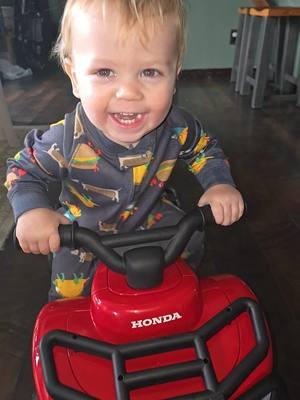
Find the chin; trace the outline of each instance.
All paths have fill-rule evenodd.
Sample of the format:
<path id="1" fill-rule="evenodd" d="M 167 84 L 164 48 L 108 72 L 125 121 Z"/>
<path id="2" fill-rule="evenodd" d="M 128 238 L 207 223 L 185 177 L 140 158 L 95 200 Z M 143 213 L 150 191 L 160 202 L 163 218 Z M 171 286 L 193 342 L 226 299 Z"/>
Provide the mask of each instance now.
<path id="1" fill-rule="evenodd" d="M 137 144 L 148 132 L 143 134 L 139 134 L 131 133 L 133 134 L 126 133 L 118 135 L 111 135 L 110 138 L 113 141 L 120 144 L 127 145 L 125 146 Z"/>
<path id="2" fill-rule="evenodd" d="M 133 146 L 137 145 L 139 141 L 140 141 L 142 137 L 138 137 L 140 138 L 130 140 L 118 139 L 113 139 L 113 141 L 126 147 Z"/>

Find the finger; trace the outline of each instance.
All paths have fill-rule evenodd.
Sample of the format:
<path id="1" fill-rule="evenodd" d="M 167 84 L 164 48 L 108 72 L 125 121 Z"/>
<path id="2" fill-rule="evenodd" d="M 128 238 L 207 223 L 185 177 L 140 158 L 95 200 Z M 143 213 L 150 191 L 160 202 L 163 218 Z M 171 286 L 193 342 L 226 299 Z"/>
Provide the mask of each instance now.
<path id="1" fill-rule="evenodd" d="M 39 242 L 39 249 L 40 253 L 44 255 L 48 255 L 50 251 L 49 244 L 47 240 L 44 240 Z"/>
<path id="2" fill-rule="evenodd" d="M 239 202 L 235 202 L 237 203 L 232 204 L 231 209 L 231 223 L 233 223 L 239 220 L 241 216 L 241 213 L 240 206 Z"/>
<path id="3" fill-rule="evenodd" d="M 242 200 L 240 200 L 238 201 L 232 205 L 232 222 L 230 223 L 233 223 L 239 220 L 242 216 L 244 212 L 244 204 Z"/>
<path id="4" fill-rule="evenodd" d="M 223 226 L 227 226 L 231 224 L 232 224 L 232 217 L 233 219 L 232 212 L 232 207 L 230 203 L 228 204 L 223 204 L 223 209 L 224 215 L 222 223 Z"/>
<path id="5" fill-rule="evenodd" d="M 49 241 L 49 248 L 51 252 L 55 253 L 59 251 L 60 247 L 60 238 L 58 232 L 51 235 L 50 234 Z"/>
<path id="6" fill-rule="evenodd" d="M 202 200 L 202 196 L 199 200 L 197 205 L 199 206 L 197 207 L 201 207 L 207 204 L 206 202 Z"/>
<path id="7" fill-rule="evenodd" d="M 24 253 L 30 253 L 30 251 L 28 243 L 18 232 L 18 227 L 17 225 L 16 232 L 16 238 L 21 249 Z"/>
<path id="8" fill-rule="evenodd" d="M 40 254 L 40 251 L 38 243 L 30 243 L 29 248 L 31 253 L 34 254 Z"/>
<path id="9" fill-rule="evenodd" d="M 219 203 L 213 203 L 212 205 L 211 203 L 211 208 L 216 224 L 222 224 L 224 219 L 224 213 L 222 205 Z"/>
<path id="10" fill-rule="evenodd" d="M 30 249 L 28 244 L 26 243 L 28 242 L 20 241 L 18 238 L 19 244 L 21 248 L 24 253 L 28 254 L 30 253 Z"/>

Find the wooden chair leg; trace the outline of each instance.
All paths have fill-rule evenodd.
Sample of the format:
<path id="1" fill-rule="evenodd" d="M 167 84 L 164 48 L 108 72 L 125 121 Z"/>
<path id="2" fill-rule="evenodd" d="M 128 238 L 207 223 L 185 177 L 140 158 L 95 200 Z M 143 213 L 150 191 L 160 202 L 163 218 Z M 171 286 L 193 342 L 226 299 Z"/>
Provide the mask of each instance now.
<path id="1" fill-rule="evenodd" d="M 253 92 L 251 102 L 251 108 L 261 108 L 263 105 L 264 96 L 267 82 L 268 78 L 269 65 L 271 60 L 272 52 L 272 44 L 274 36 L 274 32 L 276 23 L 276 18 L 268 17 L 262 17 L 260 35 L 261 40 L 258 47 L 257 58 L 257 65 L 255 77 L 253 87 Z"/>
<path id="2" fill-rule="evenodd" d="M 244 21 L 245 21 L 245 15 L 241 14 L 240 13 L 239 18 L 237 33 L 237 36 L 235 45 L 235 49 L 233 66 L 231 72 L 230 82 L 234 83 L 235 81 L 236 83 L 238 71 L 240 67 L 240 55 L 242 38 Z"/>
<path id="3" fill-rule="evenodd" d="M 274 88 L 279 91 L 280 83 L 281 67 L 281 63 L 283 55 L 284 39 L 286 22 L 286 18 L 276 18 L 276 25 L 275 29 L 273 49 L 272 53 L 271 68 L 272 74 L 270 78 L 274 83 Z"/>
<path id="4" fill-rule="evenodd" d="M 247 31 L 245 33 L 245 43 L 243 57 L 244 59 L 242 67 L 241 72 L 239 87 L 239 91 L 240 95 L 249 95 L 251 88 L 250 84 L 247 79 L 247 76 L 252 76 L 255 63 L 255 57 L 257 45 L 256 37 L 259 31 L 260 17 L 249 16 L 249 24 L 250 25 L 246 26 Z"/>
<path id="5" fill-rule="evenodd" d="M 247 38 L 249 33 L 250 17 L 249 15 L 244 15 L 244 17 L 242 33 L 241 41 L 240 45 L 241 49 L 239 53 L 239 58 L 238 63 L 239 67 L 237 73 L 235 88 L 235 92 L 240 92 L 241 87 L 243 70 L 245 69 L 246 58 L 245 51 L 246 53 Z"/>
<path id="6" fill-rule="evenodd" d="M 286 94 L 293 92 L 294 88 L 293 79 L 293 75 L 295 62 L 297 51 L 297 46 L 300 27 L 299 18 L 295 17 L 289 17 L 286 22 L 284 42 L 282 59 L 280 77 L 279 89 L 281 94 L 288 93 Z"/>

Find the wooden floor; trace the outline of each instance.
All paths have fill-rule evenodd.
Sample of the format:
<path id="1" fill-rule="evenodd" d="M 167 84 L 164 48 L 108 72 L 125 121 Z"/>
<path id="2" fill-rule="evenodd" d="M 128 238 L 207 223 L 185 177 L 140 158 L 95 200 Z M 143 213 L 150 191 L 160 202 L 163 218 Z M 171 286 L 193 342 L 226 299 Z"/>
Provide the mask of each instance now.
<path id="1" fill-rule="evenodd" d="M 242 277 L 253 289 L 260 299 L 269 321 L 274 342 L 276 368 L 286 383 L 291 400 L 300 400 L 299 366 L 300 362 L 300 162 L 300 110 L 296 108 L 294 101 L 269 96 L 262 110 L 250 110 L 250 97 L 243 98 L 235 94 L 227 76 L 219 77 L 201 77 L 193 74 L 181 78 L 178 84 L 177 101 L 198 116 L 209 131 L 218 137 L 229 158 L 235 180 L 248 204 L 248 215 L 244 220 L 228 228 L 212 227 L 208 230 L 206 259 L 203 264 L 203 274 L 232 273 Z M 6 251 L 0 253 L 2 287 L 0 294 L 0 400 L 30 400 L 33 389 L 30 368 L 30 342 L 32 325 L 39 309 L 46 300 L 49 281 L 49 271 L 44 257 L 16 254 L 8 240 Z M 54 73 L 49 77 L 12 82 L 3 86 L 14 122 L 21 124 L 43 124 L 58 120 L 74 106 L 69 84 L 61 74 Z M 185 208 L 190 208 L 200 194 L 199 189 L 195 190 L 192 180 L 185 177 L 179 166 L 175 180 L 182 194 Z"/>

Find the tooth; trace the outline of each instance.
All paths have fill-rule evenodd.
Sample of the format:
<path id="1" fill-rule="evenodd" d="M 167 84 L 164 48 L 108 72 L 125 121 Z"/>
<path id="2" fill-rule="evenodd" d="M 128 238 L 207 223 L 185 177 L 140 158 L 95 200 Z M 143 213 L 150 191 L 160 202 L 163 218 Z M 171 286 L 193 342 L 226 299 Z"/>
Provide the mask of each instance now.
<path id="1" fill-rule="evenodd" d="M 118 113 L 114 113 L 115 117 L 120 120 L 121 123 L 124 124 L 128 125 L 133 124 L 137 121 L 142 119 L 142 114 L 140 113 L 132 113 L 124 112 L 120 112 Z"/>

